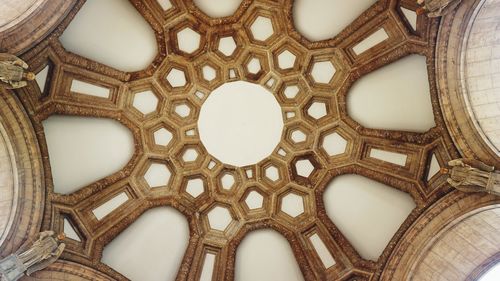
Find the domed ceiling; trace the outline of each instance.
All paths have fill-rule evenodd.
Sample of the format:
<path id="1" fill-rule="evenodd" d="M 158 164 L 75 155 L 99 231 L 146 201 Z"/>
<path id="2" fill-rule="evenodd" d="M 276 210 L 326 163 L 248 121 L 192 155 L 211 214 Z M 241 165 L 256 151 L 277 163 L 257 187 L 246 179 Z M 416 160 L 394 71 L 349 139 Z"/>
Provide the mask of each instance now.
<path id="1" fill-rule="evenodd" d="M 39 136 L 47 191 L 43 227 L 68 234 L 64 263 L 76 263 L 100 271 L 98 279 L 175 280 L 376 280 L 404 232 L 433 203 L 450 190 L 438 169 L 459 156 L 444 126 L 437 95 L 434 60 L 438 21 L 415 15 L 416 1 L 398 0 L 319 1 L 261 0 L 157 0 L 76 1 L 69 14 L 50 35 L 23 56 L 37 74 L 37 80 L 18 93 Z"/>

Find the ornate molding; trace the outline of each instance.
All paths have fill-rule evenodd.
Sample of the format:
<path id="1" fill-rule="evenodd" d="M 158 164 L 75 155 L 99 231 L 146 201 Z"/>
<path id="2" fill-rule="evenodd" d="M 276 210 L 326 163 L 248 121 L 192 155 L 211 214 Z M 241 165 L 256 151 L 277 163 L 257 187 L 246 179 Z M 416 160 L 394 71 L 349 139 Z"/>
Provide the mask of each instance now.
<path id="1" fill-rule="evenodd" d="M 467 39 L 467 31 L 474 21 L 475 15 L 478 11 L 477 7 L 481 6 L 484 0 L 475 0 L 473 1 L 463 1 L 457 10 L 445 16 L 442 20 L 438 36 L 436 50 L 436 72 L 438 84 L 439 100 L 447 128 L 456 146 L 460 151 L 461 155 L 466 158 L 474 158 L 495 166 L 500 166 L 500 158 L 491 148 L 489 144 L 484 141 L 483 137 L 474 124 L 475 120 L 470 115 L 467 109 L 468 107 L 465 97 L 461 71 L 463 67 L 463 63 L 464 43 Z"/>

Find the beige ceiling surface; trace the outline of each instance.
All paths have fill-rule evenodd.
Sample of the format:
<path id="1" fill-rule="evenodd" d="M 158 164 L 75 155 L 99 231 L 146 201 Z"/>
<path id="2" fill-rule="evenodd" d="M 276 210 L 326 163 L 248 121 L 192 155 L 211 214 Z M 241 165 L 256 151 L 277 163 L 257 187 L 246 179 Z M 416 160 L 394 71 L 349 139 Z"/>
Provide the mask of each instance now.
<path id="1" fill-rule="evenodd" d="M 189 279 L 194 280 L 311 280 L 374 277 L 405 229 L 442 192 L 444 179 L 436 172 L 454 153 L 439 112 L 433 68 L 435 23 L 416 15 L 413 1 L 327 1 L 171 1 L 88 0 L 46 40 L 28 54 L 37 73 L 37 83 L 29 86 L 31 112 L 36 128 L 40 129 L 47 176 L 48 196 L 45 226 L 71 235 L 63 258 L 93 267 L 115 278 L 139 280 Z"/>

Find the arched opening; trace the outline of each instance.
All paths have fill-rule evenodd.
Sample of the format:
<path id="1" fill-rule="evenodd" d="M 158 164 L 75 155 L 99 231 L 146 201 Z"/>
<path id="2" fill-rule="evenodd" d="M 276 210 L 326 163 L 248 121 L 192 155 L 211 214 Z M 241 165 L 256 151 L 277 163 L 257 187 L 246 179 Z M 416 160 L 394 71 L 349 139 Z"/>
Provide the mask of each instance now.
<path id="1" fill-rule="evenodd" d="M 409 244 L 399 243 L 394 249 L 391 257 L 388 261 L 386 268 L 396 268 L 392 271 L 385 271 L 380 279 L 385 281 L 394 280 L 440 280 L 477 281 L 493 264 L 497 263 L 500 254 L 500 204 L 498 197 L 477 193 L 466 196 L 461 192 L 455 191 L 445 196 L 422 214 L 418 218 L 406 232 L 401 241 L 413 241 Z"/>
<path id="2" fill-rule="evenodd" d="M 166 207 L 159 207 L 146 212 L 105 247 L 103 251 L 102 262 L 108 265 L 122 274 L 132 280 L 157 281 L 164 280 L 174 280 L 181 262 L 189 240 L 189 229 L 187 221 L 179 212 L 172 208 Z"/>
<path id="3" fill-rule="evenodd" d="M 499 123 L 498 96 L 499 84 L 496 64 L 498 59 L 499 45 L 498 40 L 494 40 L 496 33 L 495 28 L 486 28 L 497 26 L 500 21 L 498 0 L 475 0 L 473 1 L 463 1 L 457 10 L 443 18 L 439 34 L 436 58 L 438 88 L 440 102 L 447 128 L 455 144 L 465 158 L 475 158 L 496 166 L 500 163 L 499 140 Z"/>
<path id="4" fill-rule="evenodd" d="M 60 39 L 64 47 L 70 51 L 82 56 L 123 71 L 139 71 L 146 68 L 154 59 L 158 51 L 154 32 L 152 29 L 132 4 L 127 1 L 116 0 L 100 1 L 93 0 L 86 1 L 74 19 L 63 33 Z"/>
<path id="5" fill-rule="evenodd" d="M 301 281 L 303 278 L 299 267 L 287 240 L 277 232 L 273 230 L 257 230 L 248 234 L 242 241 L 237 250 L 236 259 L 235 276 L 235 280 L 240 281 L 251 281 L 255 280 L 268 281 L 276 281 L 280 280 L 293 281 Z"/>
<path id="6" fill-rule="evenodd" d="M 28 237 L 32 236 L 39 231 L 39 227 L 42 218 L 43 204 L 45 194 L 44 190 L 41 159 L 38 142 L 35 136 L 35 132 L 20 102 L 11 92 L 0 89 L 0 126 L 0 257 L 6 256 L 22 245 Z"/>
<path id="7" fill-rule="evenodd" d="M 333 179 L 325 191 L 323 200 L 327 214 L 333 222 L 360 254 L 363 258 L 376 261 L 382 253 L 400 226 L 415 207 L 415 203 L 410 195 L 391 187 L 381 183 L 359 175 L 349 174 L 339 176 Z"/>
<path id="8" fill-rule="evenodd" d="M 131 158 L 134 152 L 134 140 L 131 133 L 125 126 L 114 120 L 102 118 L 94 118 L 70 116 L 52 116 L 42 122 L 48 149 L 54 188 L 54 192 L 62 194 L 70 194 L 91 183 L 110 175 L 124 167 Z"/>

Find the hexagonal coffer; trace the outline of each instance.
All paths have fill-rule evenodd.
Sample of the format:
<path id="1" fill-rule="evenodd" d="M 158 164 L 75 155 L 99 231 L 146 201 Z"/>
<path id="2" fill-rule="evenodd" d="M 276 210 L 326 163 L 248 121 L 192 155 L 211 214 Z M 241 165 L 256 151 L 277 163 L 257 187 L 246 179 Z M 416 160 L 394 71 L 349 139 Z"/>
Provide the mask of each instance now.
<path id="1" fill-rule="evenodd" d="M 170 184 L 172 176 L 171 168 L 166 163 L 160 162 L 151 162 L 147 167 L 143 175 L 143 178 L 147 184 L 151 188 L 165 187 Z"/>
<path id="2" fill-rule="evenodd" d="M 221 205 L 216 205 L 211 209 L 207 212 L 207 214 L 208 222 L 210 229 L 224 232 L 229 226 L 233 221 L 230 210 L 225 206 Z"/>

